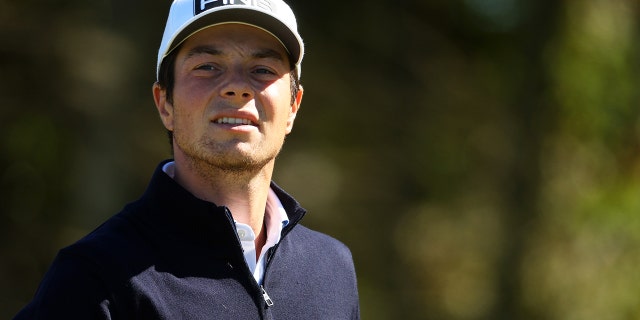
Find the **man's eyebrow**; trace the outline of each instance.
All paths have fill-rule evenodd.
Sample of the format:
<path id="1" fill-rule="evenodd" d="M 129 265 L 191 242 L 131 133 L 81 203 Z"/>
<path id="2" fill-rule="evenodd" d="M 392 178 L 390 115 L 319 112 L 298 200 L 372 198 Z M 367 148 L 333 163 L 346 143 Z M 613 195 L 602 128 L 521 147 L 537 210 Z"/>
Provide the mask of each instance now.
<path id="1" fill-rule="evenodd" d="M 207 45 L 203 45 L 194 47 L 187 51 L 184 60 L 188 59 L 195 56 L 203 54 L 215 56 L 220 56 L 225 55 L 223 51 L 213 46 Z M 272 59 L 280 61 L 285 62 L 285 56 L 278 51 L 273 49 L 266 48 L 264 49 L 259 49 L 251 54 L 252 57 L 258 59 Z"/>
<path id="2" fill-rule="evenodd" d="M 271 49 L 263 49 L 256 51 L 253 55 L 254 58 L 269 59 L 273 59 L 283 61 L 285 61 L 285 59 L 281 53 L 275 50 Z"/>
<path id="3" fill-rule="evenodd" d="M 197 46 L 193 48 L 190 49 L 186 54 L 185 59 L 191 58 L 191 57 L 202 54 L 215 55 L 222 55 L 222 51 L 212 46 L 208 46 L 205 45 L 201 46 Z"/>

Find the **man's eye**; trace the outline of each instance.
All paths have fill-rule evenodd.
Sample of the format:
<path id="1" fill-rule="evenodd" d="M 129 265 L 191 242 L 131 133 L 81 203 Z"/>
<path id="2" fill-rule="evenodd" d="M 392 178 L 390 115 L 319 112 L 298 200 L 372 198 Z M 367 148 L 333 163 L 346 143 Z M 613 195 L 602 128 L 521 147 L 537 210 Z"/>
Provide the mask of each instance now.
<path id="1" fill-rule="evenodd" d="M 199 65 L 194 69 L 197 70 L 203 70 L 208 71 L 213 70 L 216 68 L 212 65 L 208 64 L 202 64 L 204 65 Z"/>
<path id="2" fill-rule="evenodd" d="M 260 74 L 274 74 L 276 73 L 267 68 L 256 68 L 254 71 L 255 73 Z"/>

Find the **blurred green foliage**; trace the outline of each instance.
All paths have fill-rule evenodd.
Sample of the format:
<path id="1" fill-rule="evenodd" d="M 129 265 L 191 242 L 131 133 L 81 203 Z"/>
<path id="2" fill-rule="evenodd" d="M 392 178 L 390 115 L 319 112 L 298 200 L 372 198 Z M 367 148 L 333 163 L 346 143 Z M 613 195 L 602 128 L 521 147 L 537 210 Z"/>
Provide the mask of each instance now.
<path id="1" fill-rule="evenodd" d="M 310 212 L 304 223 L 343 240 L 353 251 L 359 278 L 363 319 L 640 319 L 640 277 L 635 269 L 640 263 L 640 44 L 640 4 L 633 0 L 436 0 L 327 2 L 290 0 L 307 46 L 302 81 L 306 90 L 301 112 L 276 166 L 275 180 L 297 197 Z M 142 193 L 157 162 L 171 154 L 151 97 L 156 55 L 170 1 L 66 1 L 0 0 L 0 236 L 0 318 L 10 318 L 29 300 L 57 250 L 81 237 Z"/>

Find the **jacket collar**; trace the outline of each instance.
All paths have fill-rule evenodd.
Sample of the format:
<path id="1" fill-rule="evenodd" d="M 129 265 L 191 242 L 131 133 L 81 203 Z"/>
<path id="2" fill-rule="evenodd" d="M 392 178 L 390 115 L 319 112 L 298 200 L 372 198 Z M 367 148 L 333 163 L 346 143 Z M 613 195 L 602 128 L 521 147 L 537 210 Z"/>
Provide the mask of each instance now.
<path id="1" fill-rule="evenodd" d="M 133 206 L 140 206 L 139 210 L 133 210 L 133 212 L 141 212 L 136 219 L 142 219 L 143 224 L 151 227 L 165 236 L 165 240 L 180 243 L 187 241 L 190 246 L 209 246 L 218 244 L 222 247 L 229 247 L 228 239 L 237 239 L 233 219 L 227 208 L 195 197 L 166 174 L 161 168 L 170 160 L 165 160 L 158 165 L 144 194 Z M 284 228 L 282 233 L 283 237 L 302 219 L 306 212 L 294 198 L 273 182 L 271 187 L 279 198 L 289 217 L 290 223 Z"/>

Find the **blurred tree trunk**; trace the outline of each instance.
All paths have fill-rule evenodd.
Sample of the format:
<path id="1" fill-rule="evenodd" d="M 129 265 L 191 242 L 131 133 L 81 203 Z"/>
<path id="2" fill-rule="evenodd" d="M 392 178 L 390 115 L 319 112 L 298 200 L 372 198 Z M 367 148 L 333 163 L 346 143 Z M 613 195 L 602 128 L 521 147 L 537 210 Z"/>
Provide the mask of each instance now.
<path id="1" fill-rule="evenodd" d="M 549 74 L 545 60 L 545 51 L 558 32 L 558 19 L 564 5 L 564 1 L 541 0 L 527 2 L 528 7 L 525 11 L 526 16 L 517 35 L 522 35 L 513 44 L 513 49 L 518 51 L 523 61 L 521 70 L 514 70 L 513 78 L 519 80 L 519 91 L 514 93 L 512 106 L 515 134 L 513 138 L 515 154 L 511 167 L 505 169 L 509 171 L 508 189 L 505 222 L 505 238 L 502 257 L 499 262 L 499 291 L 493 319 L 539 319 L 545 315 L 536 314 L 537 310 L 527 310 L 523 303 L 523 293 L 521 269 L 524 256 L 528 249 L 528 241 L 540 216 L 538 205 L 541 185 L 540 161 L 543 154 L 543 142 L 557 120 L 554 103 L 550 91 Z"/>

